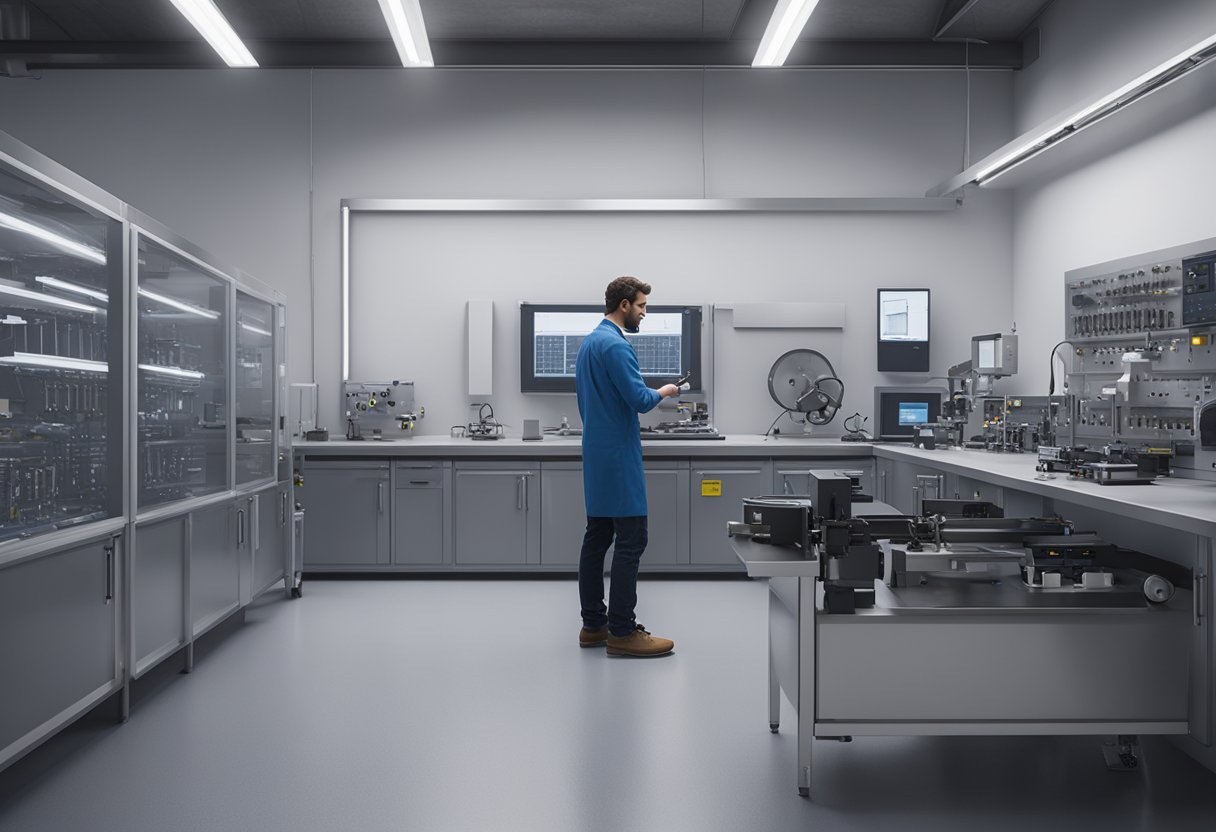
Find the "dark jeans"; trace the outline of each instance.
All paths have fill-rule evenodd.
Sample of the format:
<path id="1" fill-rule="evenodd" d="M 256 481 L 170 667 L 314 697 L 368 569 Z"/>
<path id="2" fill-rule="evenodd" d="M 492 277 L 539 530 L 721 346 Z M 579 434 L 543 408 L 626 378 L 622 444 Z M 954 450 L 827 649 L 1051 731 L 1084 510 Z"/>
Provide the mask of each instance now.
<path id="1" fill-rule="evenodd" d="M 579 586 L 583 626 L 589 629 L 597 629 L 607 624 L 611 635 L 624 637 L 635 629 L 636 586 L 640 560 L 648 542 L 647 516 L 629 517 L 588 517 L 579 563 Z M 616 543 L 611 569 L 611 583 L 608 607 L 604 603 L 604 558 L 615 537 Z"/>

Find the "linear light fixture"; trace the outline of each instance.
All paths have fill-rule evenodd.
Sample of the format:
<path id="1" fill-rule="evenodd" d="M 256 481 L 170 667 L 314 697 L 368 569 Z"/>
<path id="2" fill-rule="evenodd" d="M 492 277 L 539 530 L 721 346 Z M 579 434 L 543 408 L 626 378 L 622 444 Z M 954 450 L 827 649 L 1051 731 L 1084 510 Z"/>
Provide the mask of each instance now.
<path id="1" fill-rule="evenodd" d="M 403 65 L 407 67 L 433 67 L 434 63 L 429 44 L 424 21 L 418 0 L 379 0 L 380 6 Z"/>
<path id="2" fill-rule="evenodd" d="M 1111 92 L 1061 118 L 1053 119 L 1045 129 L 1034 131 L 1034 136 L 978 170 L 972 181 L 982 186 L 1006 173 L 1052 146 L 1124 107 L 1166 86 L 1216 57 L 1216 35 L 1213 35 L 1172 57 Z"/>
<path id="3" fill-rule="evenodd" d="M 260 335 L 266 337 L 272 337 L 272 333 L 266 330 L 247 323 L 243 321 L 237 325 L 242 329 L 253 334 Z"/>
<path id="4" fill-rule="evenodd" d="M 201 317 L 213 320 L 220 318 L 220 313 L 206 309 L 171 298 L 141 287 L 137 290 L 139 295 L 158 303 Z"/>
<path id="5" fill-rule="evenodd" d="M 752 67 L 779 67 L 783 65 L 819 0 L 779 0 L 763 35 L 756 55 L 752 63 Z"/>
<path id="6" fill-rule="evenodd" d="M 205 378 L 205 374 L 199 371 L 185 369 L 172 366 L 165 366 L 149 364 L 138 364 L 138 369 L 148 372 L 158 374 L 169 376 L 176 378 L 199 380 Z"/>
<path id="7" fill-rule="evenodd" d="M 108 302 L 108 296 L 106 292 L 48 276 L 36 275 L 35 281 L 49 287 L 89 297 L 102 302 Z"/>
<path id="8" fill-rule="evenodd" d="M 0 293 L 69 310 L 88 313 L 99 313 L 103 311 L 98 307 L 62 298 L 42 292 L 38 292 L 18 287 L 0 284 Z"/>
<path id="9" fill-rule="evenodd" d="M 0 226 L 38 239 L 77 257 L 102 265 L 106 262 L 105 253 L 100 249 L 85 244 L 6 212 L 0 210 Z"/>
<path id="10" fill-rule="evenodd" d="M 170 0 L 176 8 L 207 41 L 229 67 L 257 67 L 258 64 L 212 0 Z"/>
<path id="11" fill-rule="evenodd" d="M 98 373 L 108 373 L 108 365 L 103 362 L 80 359 L 51 355 L 21 352 L 15 352 L 10 356 L 0 357 L 0 364 L 26 366 L 42 368 L 69 370 Z"/>

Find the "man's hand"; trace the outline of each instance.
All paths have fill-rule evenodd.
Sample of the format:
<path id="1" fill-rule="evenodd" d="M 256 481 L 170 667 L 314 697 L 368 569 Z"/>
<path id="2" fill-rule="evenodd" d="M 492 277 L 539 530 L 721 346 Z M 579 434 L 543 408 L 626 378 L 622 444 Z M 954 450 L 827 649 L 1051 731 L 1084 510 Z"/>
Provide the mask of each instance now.
<path id="1" fill-rule="evenodd" d="M 658 392 L 662 398 L 676 397 L 680 394 L 680 390 L 678 386 L 674 384 L 667 384 L 658 389 Z"/>

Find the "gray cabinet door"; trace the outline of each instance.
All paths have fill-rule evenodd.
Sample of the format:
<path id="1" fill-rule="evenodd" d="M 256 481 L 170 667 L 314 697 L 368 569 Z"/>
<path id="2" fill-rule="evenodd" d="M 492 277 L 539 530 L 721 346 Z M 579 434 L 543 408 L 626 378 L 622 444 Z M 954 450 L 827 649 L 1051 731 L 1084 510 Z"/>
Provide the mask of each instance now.
<path id="1" fill-rule="evenodd" d="M 766 494 L 771 490 L 773 482 L 772 463 L 767 460 L 733 463 L 695 460 L 691 463 L 690 480 L 690 560 L 692 564 L 731 566 L 743 569 L 730 544 L 726 532 L 727 523 L 742 517 L 742 502 L 743 498 Z"/>
<path id="2" fill-rule="evenodd" d="M 444 461 L 397 461 L 394 470 L 394 491 L 392 540 L 392 564 L 406 566 L 433 566 L 451 563 L 451 463 Z"/>
<path id="3" fill-rule="evenodd" d="M 0 569 L 0 665 L 3 669 L 3 683 L 0 687 L 0 763 L 24 749 L 17 741 L 48 721 L 117 688 L 115 563 L 122 550 L 107 551 L 108 539 Z"/>
<path id="4" fill-rule="evenodd" d="M 418 488 L 414 489 L 399 489 L 395 490 L 394 519 L 396 530 L 393 551 L 393 563 L 401 565 L 437 565 L 445 562 L 444 552 L 445 532 L 443 520 L 444 514 L 444 494 L 441 488 Z"/>
<path id="5" fill-rule="evenodd" d="M 482 464 L 488 467 L 466 468 L 458 465 L 454 473 L 454 512 L 455 561 L 458 565 L 495 567 L 540 563 L 540 544 L 539 465 L 490 467 L 488 462 Z"/>
<path id="6" fill-rule="evenodd" d="M 189 549 L 190 613 L 193 635 L 199 634 L 238 608 L 240 603 L 240 559 L 239 538 L 245 536 L 238 529 L 238 524 L 247 514 L 238 516 L 238 511 L 247 512 L 245 497 L 233 502 L 227 502 L 192 512 L 190 516 L 190 542 Z"/>
<path id="7" fill-rule="evenodd" d="M 372 566 L 388 563 L 390 482 L 388 463 L 376 465 L 339 464 L 325 465 L 320 463 L 306 464 L 304 471 L 304 485 L 295 492 L 305 511 L 304 569 Z"/>
<path id="8" fill-rule="evenodd" d="M 690 513 L 689 471 L 684 462 L 646 461 L 645 472 L 648 507 L 648 545 L 641 562 L 642 569 L 663 568 L 674 565 L 689 563 L 689 535 Z"/>
<path id="9" fill-rule="evenodd" d="M 549 566 L 577 567 L 586 526 L 586 510 L 582 462 L 544 462 L 541 467 L 541 564 Z"/>
<path id="10" fill-rule="evenodd" d="M 138 676 L 185 644 L 187 639 L 185 618 L 186 554 L 188 539 L 188 524 L 186 515 L 137 527 L 130 565 L 131 571 L 131 627 L 134 650 L 133 676 Z"/>
<path id="11" fill-rule="evenodd" d="M 922 498 L 947 497 L 953 496 L 945 482 L 946 475 L 935 469 L 907 462 L 891 460 L 886 481 L 887 502 L 900 512 L 909 514 L 918 512 Z"/>
<path id="12" fill-rule="evenodd" d="M 290 519 L 288 486 L 282 485 L 271 489 L 264 490 L 256 494 L 250 521 L 251 529 L 249 538 L 253 545 L 251 551 L 253 570 L 253 596 L 256 597 L 284 577 L 287 538 Z"/>

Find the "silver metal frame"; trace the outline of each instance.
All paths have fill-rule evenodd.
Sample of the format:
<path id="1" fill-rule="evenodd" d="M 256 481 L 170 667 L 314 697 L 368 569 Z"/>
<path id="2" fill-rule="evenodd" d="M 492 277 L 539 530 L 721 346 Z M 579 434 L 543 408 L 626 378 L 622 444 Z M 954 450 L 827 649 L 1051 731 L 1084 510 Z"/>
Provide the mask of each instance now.
<path id="1" fill-rule="evenodd" d="M 342 377 L 337 383 L 350 378 L 351 213 L 700 213 L 891 213 L 942 212 L 956 210 L 960 203 L 955 197 L 927 196 L 923 197 L 829 197 L 708 199 L 698 198 L 644 199 L 400 199 L 350 198 L 340 200 L 341 305 Z"/>
<path id="2" fill-rule="evenodd" d="M 278 367 L 284 357 L 281 353 L 287 346 L 280 342 L 279 333 L 280 329 L 279 318 L 283 310 L 282 301 L 255 289 L 239 283 L 234 283 L 234 291 L 231 298 L 232 318 L 232 349 L 231 356 L 235 357 L 237 321 L 237 297 L 242 294 L 271 306 L 272 316 L 271 330 L 274 347 L 274 360 L 270 368 L 273 380 L 272 434 L 275 459 L 273 472 L 269 477 L 241 484 L 236 481 L 235 462 L 235 421 L 234 421 L 233 446 L 234 467 L 232 473 L 233 489 L 238 493 L 244 493 L 261 489 L 268 485 L 278 482 L 277 457 L 281 450 L 280 439 L 279 418 L 282 414 L 281 389 Z M 232 399 L 234 420 L 236 416 L 235 407 L 235 372 L 233 372 Z"/>

